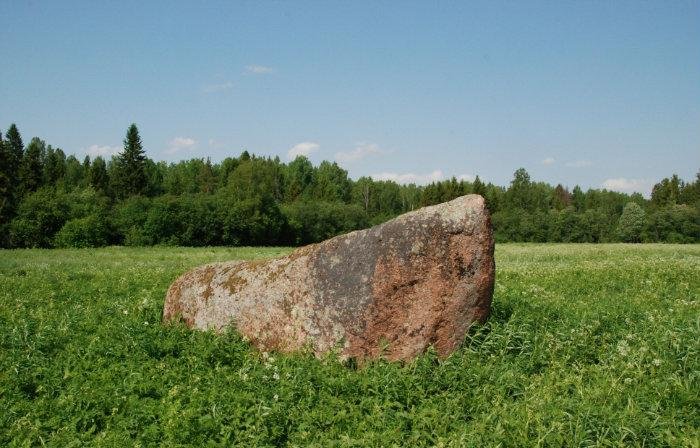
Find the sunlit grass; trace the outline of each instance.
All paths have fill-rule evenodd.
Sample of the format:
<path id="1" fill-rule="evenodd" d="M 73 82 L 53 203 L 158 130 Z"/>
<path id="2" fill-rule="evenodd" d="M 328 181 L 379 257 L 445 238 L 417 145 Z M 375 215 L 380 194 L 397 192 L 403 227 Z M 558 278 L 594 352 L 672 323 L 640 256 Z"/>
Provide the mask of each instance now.
<path id="1" fill-rule="evenodd" d="M 233 333 L 220 336 L 160 325 L 163 300 L 168 285 L 181 273 L 194 266 L 222 259 L 270 257 L 290 251 L 285 248 L 109 248 L 94 250 L 38 250 L 0 251 L 0 446 L 78 446 L 85 443 L 95 446 L 281 446 L 412 446 L 416 445 L 493 446 L 698 446 L 700 435 L 700 246 L 649 245 L 506 245 L 497 246 L 497 278 L 492 317 L 486 325 L 473 330 L 460 351 L 440 362 L 431 352 L 406 365 L 378 362 L 358 370 L 330 358 L 321 360 L 305 355 L 259 355 Z"/>

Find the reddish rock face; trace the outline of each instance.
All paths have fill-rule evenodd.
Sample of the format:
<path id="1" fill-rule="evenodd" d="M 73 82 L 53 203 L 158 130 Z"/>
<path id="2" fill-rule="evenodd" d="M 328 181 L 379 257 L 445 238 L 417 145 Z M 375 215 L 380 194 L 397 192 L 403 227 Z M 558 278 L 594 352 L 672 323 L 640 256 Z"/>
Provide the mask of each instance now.
<path id="1" fill-rule="evenodd" d="M 459 346 L 472 322 L 484 322 L 489 314 L 495 276 L 494 247 L 490 218 L 481 195 L 468 195 L 443 204 L 419 209 L 372 228 L 339 236 L 318 244 L 302 247 L 284 257 L 263 261 L 231 262 L 206 265 L 186 273 L 172 284 L 165 299 L 164 321 L 182 320 L 191 328 L 221 330 L 231 325 L 260 350 L 295 351 L 309 346 L 318 356 L 335 349 L 345 358 L 354 357 L 361 360 L 383 356 L 391 360 L 410 360 L 432 345 L 441 357 L 447 356 Z"/>

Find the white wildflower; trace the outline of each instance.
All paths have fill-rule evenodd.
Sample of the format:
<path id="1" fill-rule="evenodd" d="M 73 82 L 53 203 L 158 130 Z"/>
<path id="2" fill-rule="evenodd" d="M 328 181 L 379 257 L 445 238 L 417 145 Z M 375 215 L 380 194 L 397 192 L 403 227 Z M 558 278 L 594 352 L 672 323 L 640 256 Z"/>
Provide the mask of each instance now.
<path id="1" fill-rule="evenodd" d="M 622 356 L 626 356 L 629 352 L 629 346 L 626 340 L 623 340 L 617 343 L 617 350 L 620 355 Z"/>

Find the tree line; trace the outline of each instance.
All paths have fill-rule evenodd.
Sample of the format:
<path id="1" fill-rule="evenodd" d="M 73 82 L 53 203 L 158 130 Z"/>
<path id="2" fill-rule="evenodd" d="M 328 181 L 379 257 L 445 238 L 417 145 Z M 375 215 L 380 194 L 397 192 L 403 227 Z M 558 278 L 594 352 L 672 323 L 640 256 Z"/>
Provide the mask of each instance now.
<path id="1" fill-rule="evenodd" d="M 637 193 L 631 195 L 607 190 L 573 188 L 532 181 L 524 168 L 517 169 L 508 187 L 485 183 L 477 176 L 473 181 L 451 179 L 422 186 L 362 177 L 354 181 L 339 165 L 324 160 L 316 167 L 303 155 L 286 164 L 275 158 L 254 156 L 246 151 L 236 157 L 228 157 L 219 163 L 199 158 L 174 163 L 156 162 L 147 157 L 136 124 L 128 127 L 122 151 L 109 159 L 85 157 L 82 161 L 35 137 L 25 146 L 17 126 L 13 124 L 0 137 L 0 247 L 94 247 L 108 245 L 298 245 L 317 242 L 345 232 L 365 228 L 420 207 L 439 203 L 473 192 L 484 196 L 491 213 L 497 242 L 668 242 L 691 243 L 700 241 L 700 173 L 689 183 L 674 175 L 655 184 L 650 200 Z"/>

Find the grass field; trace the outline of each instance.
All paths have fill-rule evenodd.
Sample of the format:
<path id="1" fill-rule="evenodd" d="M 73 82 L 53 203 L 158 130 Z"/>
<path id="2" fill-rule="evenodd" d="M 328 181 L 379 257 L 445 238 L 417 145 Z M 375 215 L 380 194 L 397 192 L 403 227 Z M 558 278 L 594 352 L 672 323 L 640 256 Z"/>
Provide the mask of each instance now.
<path id="1" fill-rule="evenodd" d="M 234 334 L 216 335 L 160 325 L 164 294 L 170 282 L 187 269 L 211 261 L 274 256 L 289 251 L 284 248 L 109 248 L 93 250 L 34 250 L 0 251 L 0 446 L 282 446 L 669 446 L 700 446 L 700 247 L 668 245 L 503 245 L 497 246 L 497 276 L 492 317 L 487 324 L 473 330 L 460 350 L 441 362 L 431 352 L 406 365 L 377 362 L 357 371 L 332 358 L 318 360 L 308 355 L 282 356 L 256 353 Z"/>

